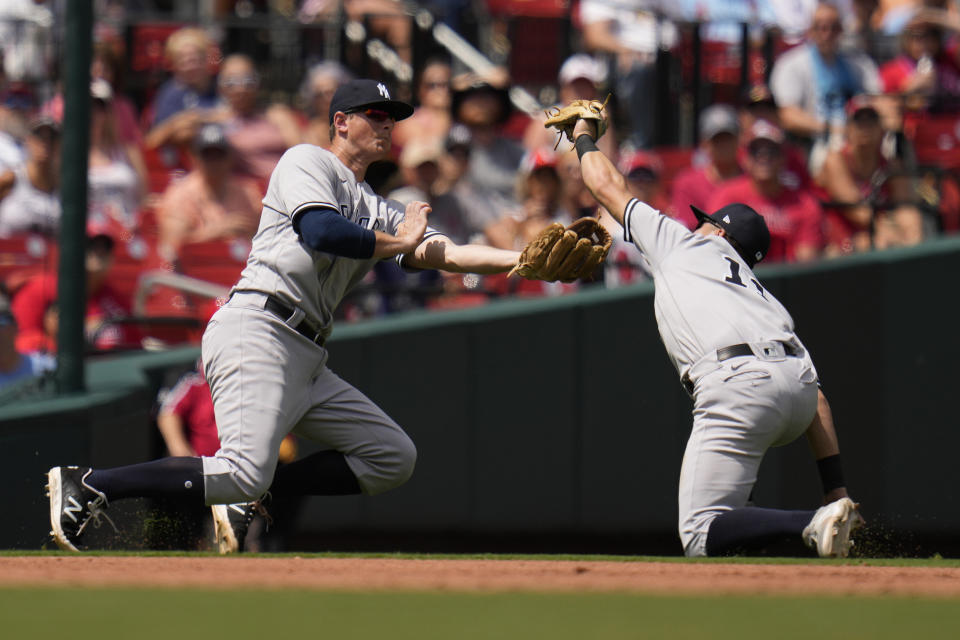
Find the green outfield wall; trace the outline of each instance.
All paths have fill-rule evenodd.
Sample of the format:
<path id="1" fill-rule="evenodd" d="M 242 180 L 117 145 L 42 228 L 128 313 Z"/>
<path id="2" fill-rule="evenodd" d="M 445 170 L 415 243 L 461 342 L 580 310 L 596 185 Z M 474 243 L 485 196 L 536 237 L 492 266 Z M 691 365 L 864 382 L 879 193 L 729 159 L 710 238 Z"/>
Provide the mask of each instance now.
<path id="1" fill-rule="evenodd" d="M 644 284 L 629 288 L 588 291 L 560 298 L 506 301 L 471 310 L 410 314 L 338 328 L 329 344 L 331 368 L 367 393 L 407 430 L 419 447 L 415 476 L 402 488 L 378 497 L 309 498 L 300 513 L 298 531 L 331 539 L 344 533 L 394 537 L 525 536 L 529 539 L 569 536 L 673 539 L 677 516 L 675 492 L 692 403 L 683 391 L 659 341 L 652 309 L 653 286 Z M 960 237 L 909 248 L 798 267 L 770 267 L 757 271 L 762 281 L 792 312 L 801 338 L 811 351 L 834 410 L 851 490 L 872 523 L 939 539 L 960 536 L 960 467 L 954 462 L 960 441 L 957 419 L 960 302 L 951 277 L 960 271 Z M 6 487 L 13 488 L 15 526 L 0 530 L 0 547 L 38 548 L 48 531 L 42 472 L 55 463 L 116 464 L 146 460 L 161 453 L 152 415 L 155 393 L 193 363 L 197 349 L 128 355 L 87 363 L 88 394 L 0 406 L 0 455 Z M 819 503 L 819 483 L 804 440 L 768 453 L 754 497 L 760 506 L 812 508 Z"/>

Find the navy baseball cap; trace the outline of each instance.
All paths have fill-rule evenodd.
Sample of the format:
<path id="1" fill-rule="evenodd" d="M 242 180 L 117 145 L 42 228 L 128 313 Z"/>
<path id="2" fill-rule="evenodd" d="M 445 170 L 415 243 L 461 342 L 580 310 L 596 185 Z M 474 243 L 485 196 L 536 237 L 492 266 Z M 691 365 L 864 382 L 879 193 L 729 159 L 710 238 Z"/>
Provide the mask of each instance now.
<path id="1" fill-rule="evenodd" d="M 733 203 L 722 208 L 711 215 L 694 206 L 690 206 L 700 224 L 709 223 L 724 229 L 729 237 L 742 249 L 741 254 L 751 268 L 765 257 L 769 249 L 770 243 L 770 234 L 766 223 L 762 216 L 749 206 L 741 203 Z"/>
<path id="2" fill-rule="evenodd" d="M 329 109 L 329 122 L 332 123 L 336 112 L 350 113 L 369 108 L 380 109 L 390 114 L 396 122 L 411 116 L 414 110 L 412 106 L 402 101 L 393 100 L 387 87 L 384 83 L 368 79 L 355 79 L 342 84 L 336 91 L 331 101 Z"/>

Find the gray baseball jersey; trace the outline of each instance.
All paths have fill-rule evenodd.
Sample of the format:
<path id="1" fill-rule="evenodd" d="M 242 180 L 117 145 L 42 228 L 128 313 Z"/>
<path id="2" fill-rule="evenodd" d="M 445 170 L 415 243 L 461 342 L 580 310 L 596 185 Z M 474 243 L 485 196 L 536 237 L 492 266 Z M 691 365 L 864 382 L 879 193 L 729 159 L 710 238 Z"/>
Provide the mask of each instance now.
<path id="1" fill-rule="evenodd" d="M 817 400 L 816 372 L 809 355 L 794 332 L 792 318 L 780 302 L 761 285 L 756 276 L 725 238 L 695 234 L 682 225 L 634 198 L 626 206 L 624 218 L 625 238 L 641 250 L 655 283 L 655 313 L 662 340 L 680 376 L 689 379 L 694 401 L 694 422 L 681 469 L 679 500 L 679 529 L 686 554 L 694 556 L 705 555 L 706 534 L 713 519 L 722 512 L 746 505 L 763 455 L 769 447 L 788 443 L 803 433 L 815 415 Z M 749 344 L 752 354 L 721 358 L 717 351 L 728 346 Z"/>
<path id="2" fill-rule="evenodd" d="M 627 206 L 624 218 L 625 239 L 639 247 L 655 283 L 655 311 L 659 330 L 668 354 L 681 376 L 708 352 L 733 344 L 775 340 L 799 344 L 790 314 L 776 298 L 763 288 L 753 273 L 729 242 L 717 236 L 703 236 L 690 232 L 684 225 L 633 199 Z"/>
<path id="3" fill-rule="evenodd" d="M 416 455 L 415 447 L 403 430 L 374 403 L 326 367 L 327 350 L 290 327 L 304 319 L 325 337 L 331 332 L 333 312 L 346 293 L 372 268 L 377 259 L 353 259 L 315 251 L 302 242 L 294 227 L 298 214 L 315 207 L 332 209 L 365 228 L 395 234 L 404 214 L 400 204 L 378 197 L 365 182 L 359 182 L 333 153 L 312 145 L 300 145 L 287 150 L 271 175 L 260 223 L 247 264 L 228 302 L 213 316 L 203 336 L 202 355 L 213 398 L 221 448 L 214 457 L 203 458 L 207 504 L 229 503 L 257 499 L 268 489 L 273 476 L 281 440 L 291 431 L 329 448 L 342 452 L 365 494 L 376 494 L 401 484 L 411 475 Z M 265 307 L 269 295 L 296 312 L 291 318 L 282 318 Z M 439 233 L 428 228 L 427 236 Z"/>
<path id="4" fill-rule="evenodd" d="M 313 250 L 302 242 L 293 225 L 297 217 L 308 209 L 320 207 L 338 211 L 347 219 L 367 229 L 394 234 L 404 215 L 404 205 L 377 196 L 366 182 L 358 182 L 353 173 L 332 153 L 320 147 L 303 144 L 291 148 L 280 159 L 270 179 L 264 200 L 259 228 L 253 240 L 248 262 L 235 289 L 260 291 L 273 294 L 291 306 L 302 308 L 309 322 L 326 336 L 331 332 L 333 312 L 348 291 L 368 273 L 378 259 L 351 259 Z M 424 237 L 440 233 L 429 228 Z"/>

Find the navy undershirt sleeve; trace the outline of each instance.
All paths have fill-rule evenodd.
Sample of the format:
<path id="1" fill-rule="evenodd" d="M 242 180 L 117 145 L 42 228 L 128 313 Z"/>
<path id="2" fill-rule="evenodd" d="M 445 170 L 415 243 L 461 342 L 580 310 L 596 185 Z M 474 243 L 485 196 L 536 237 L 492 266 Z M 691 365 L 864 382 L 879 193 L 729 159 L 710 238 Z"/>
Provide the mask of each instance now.
<path id="1" fill-rule="evenodd" d="M 374 231 L 366 229 L 347 219 L 334 210 L 325 208 L 314 208 L 305 211 L 296 216 L 293 222 L 294 229 L 300 236 L 303 242 L 315 250 L 349 258 L 366 259 L 373 257 L 376 243 L 376 237 Z"/>

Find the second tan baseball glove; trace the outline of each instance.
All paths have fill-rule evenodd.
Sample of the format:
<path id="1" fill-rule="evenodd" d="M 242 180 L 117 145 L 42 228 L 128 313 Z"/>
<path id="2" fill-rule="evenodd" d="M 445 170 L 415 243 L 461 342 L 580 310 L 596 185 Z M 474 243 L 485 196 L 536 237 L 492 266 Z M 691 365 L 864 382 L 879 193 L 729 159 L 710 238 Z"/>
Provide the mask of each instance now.
<path id="1" fill-rule="evenodd" d="M 612 237 L 596 218 L 585 217 L 577 220 L 566 227 L 559 223 L 553 223 L 541 231 L 523 250 L 516 266 L 511 270 L 510 275 L 517 274 L 528 279 L 551 281 L 572 282 L 578 279 L 590 277 L 605 258 L 612 244 Z"/>
<path id="2" fill-rule="evenodd" d="M 569 142 L 573 142 L 573 129 L 579 119 L 595 120 L 597 128 L 597 140 L 601 137 L 607 128 L 607 123 L 605 109 L 610 97 L 609 93 L 607 97 L 602 103 L 598 100 L 574 100 L 564 107 L 556 107 L 546 112 L 547 118 L 544 124 L 545 128 L 555 128 L 568 138 Z M 559 145 L 559 137 L 556 145 Z"/>

